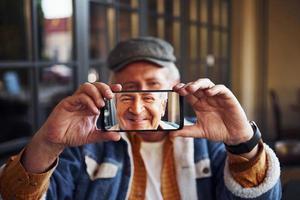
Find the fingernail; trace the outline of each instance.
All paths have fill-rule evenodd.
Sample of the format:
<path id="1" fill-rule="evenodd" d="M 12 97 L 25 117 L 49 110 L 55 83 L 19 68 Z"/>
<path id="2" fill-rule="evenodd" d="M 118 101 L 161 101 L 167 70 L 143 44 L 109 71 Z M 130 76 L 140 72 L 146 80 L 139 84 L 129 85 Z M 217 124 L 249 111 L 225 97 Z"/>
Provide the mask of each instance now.
<path id="1" fill-rule="evenodd" d="M 100 107 L 104 107 L 105 106 L 105 102 L 104 101 L 100 101 L 99 105 L 100 103 Z"/>
<path id="2" fill-rule="evenodd" d="M 182 83 L 179 83 L 177 86 L 177 88 L 180 88 L 184 86 L 186 84 Z"/>
<path id="3" fill-rule="evenodd" d="M 100 112 L 98 109 L 93 109 L 95 115 L 96 113 L 97 115 L 101 113 Z"/>
<path id="4" fill-rule="evenodd" d="M 113 97 L 113 93 L 109 90 L 106 90 L 105 92 L 105 96 L 111 98 Z"/>
<path id="5" fill-rule="evenodd" d="M 97 100 L 97 105 L 100 107 L 102 107 L 102 100 L 100 99 Z"/>
<path id="6" fill-rule="evenodd" d="M 189 83 L 185 85 L 184 88 L 186 88 L 192 84 L 193 83 Z"/>

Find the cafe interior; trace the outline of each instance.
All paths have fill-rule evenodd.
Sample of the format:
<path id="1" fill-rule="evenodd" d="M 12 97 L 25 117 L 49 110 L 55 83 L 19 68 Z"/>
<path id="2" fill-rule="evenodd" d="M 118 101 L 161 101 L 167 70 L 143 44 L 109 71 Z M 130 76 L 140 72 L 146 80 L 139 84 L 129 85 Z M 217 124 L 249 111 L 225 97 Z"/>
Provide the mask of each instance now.
<path id="1" fill-rule="evenodd" d="M 109 72 L 106 67 L 106 58 L 109 52 L 119 41 L 140 36 L 155 36 L 166 40 L 173 44 L 182 81 L 186 82 L 205 77 L 216 83 L 225 85 L 232 90 L 244 109 L 249 119 L 255 121 L 261 130 L 263 140 L 276 152 L 281 164 L 281 177 L 283 193 L 283 199 L 296 199 L 300 194 L 297 190 L 300 186 L 300 30 L 300 1 L 294 0 L 131 0 L 0 0 L 0 165 L 4 164 L 9 157 L 22 149 L 47 118 L 50 112 L 59 101 L 72 93 L 81 83 L 98 81 L 107 82 Z M 193 111 L 186 105 L 184 111 L 187 118 L 195 117 Z"/>

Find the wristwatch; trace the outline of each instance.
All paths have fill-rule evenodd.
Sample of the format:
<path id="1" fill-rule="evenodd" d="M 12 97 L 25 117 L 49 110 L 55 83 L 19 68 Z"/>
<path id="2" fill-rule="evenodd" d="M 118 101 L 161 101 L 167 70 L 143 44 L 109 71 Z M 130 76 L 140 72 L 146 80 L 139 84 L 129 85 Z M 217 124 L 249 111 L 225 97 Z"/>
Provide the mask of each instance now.
<path id="1" fill-rule="evenodd" d="M 235 145 L 229 145 L 225 144 L 226 150 L 233 154 L 237 154 L 237 155 L 241 154 L 248 153 L 258 144 L 261 139 L 261 134 L 257 126 L 254 121 L 249 121 L 250 124 L 253 130 L 253 134 L 254 133 L 251 139 L 245 142 Z"/>

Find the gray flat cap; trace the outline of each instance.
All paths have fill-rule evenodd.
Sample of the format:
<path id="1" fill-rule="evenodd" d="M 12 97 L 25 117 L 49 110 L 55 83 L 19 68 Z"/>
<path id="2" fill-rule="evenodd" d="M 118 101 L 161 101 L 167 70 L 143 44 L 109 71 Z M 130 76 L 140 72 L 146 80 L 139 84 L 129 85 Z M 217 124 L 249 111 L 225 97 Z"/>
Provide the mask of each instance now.
<path id="1" fill-rule="evenodd" d="M 118 71 L 128 64 L 135 61 L 148 61 L 157 64 L 158 66 L 165 67 L 169 66 L 170 63 L 174 63 L 176 61 L 176 57 L 174 55 L 174 51 L 172 45 L 165 41 L 161 39 L 153 37 L 138 37 L 140 38 L 135 38 L 120 42 L 110 53 L 107 60 L 108 68 L 114 71 Z"/>

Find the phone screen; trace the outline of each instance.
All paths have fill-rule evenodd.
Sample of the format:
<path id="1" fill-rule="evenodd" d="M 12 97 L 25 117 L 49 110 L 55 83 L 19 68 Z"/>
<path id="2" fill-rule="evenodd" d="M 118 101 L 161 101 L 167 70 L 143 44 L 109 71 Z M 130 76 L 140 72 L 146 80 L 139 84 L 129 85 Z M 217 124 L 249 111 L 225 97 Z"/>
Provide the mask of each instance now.
<path id="1" fill-rule="evenodd" d="M 143 91 L 122 91 L 114 93 L 114 98 L 105 101 L 105 106 L 101 110 L 99 118 L 96 125 L 103 130 L 110 131 L 156 131 L 167 130 L 169 131 L 181 129 L 183 125 L 183 108 L 182 97 L 177 93 L 171 90 L 147 90 Z"/>

